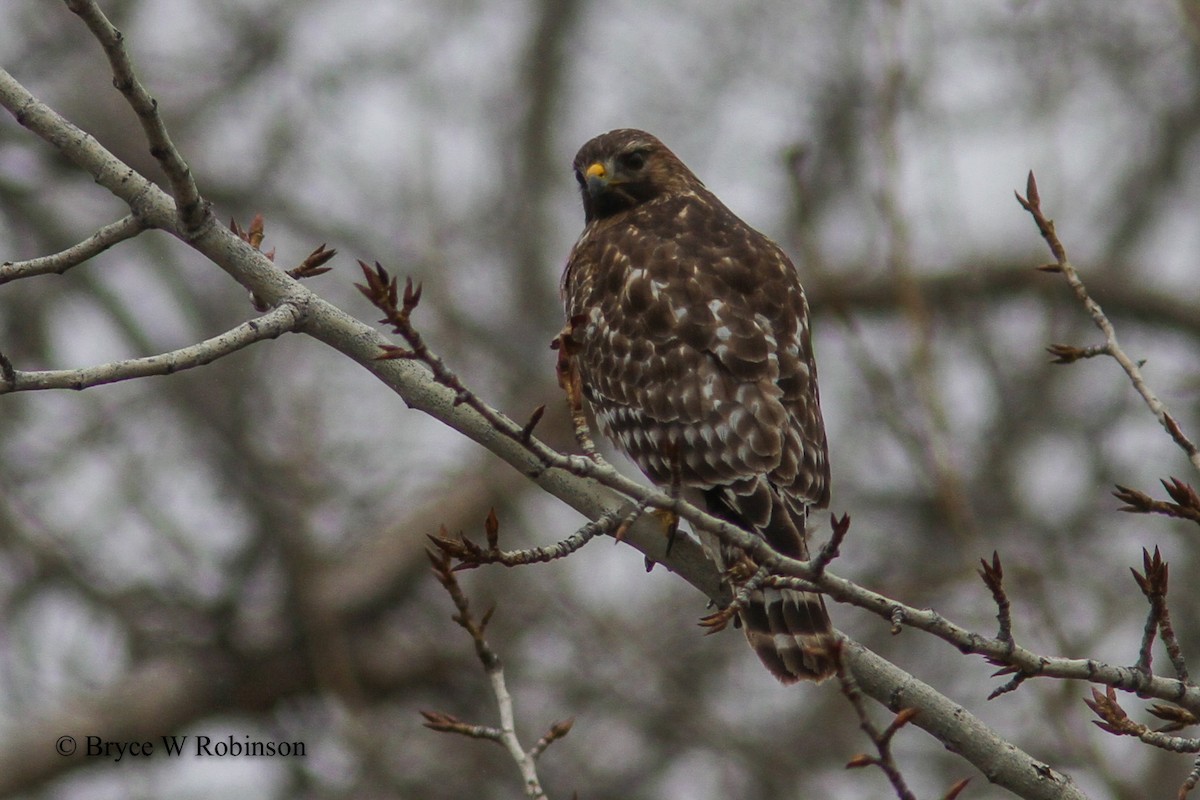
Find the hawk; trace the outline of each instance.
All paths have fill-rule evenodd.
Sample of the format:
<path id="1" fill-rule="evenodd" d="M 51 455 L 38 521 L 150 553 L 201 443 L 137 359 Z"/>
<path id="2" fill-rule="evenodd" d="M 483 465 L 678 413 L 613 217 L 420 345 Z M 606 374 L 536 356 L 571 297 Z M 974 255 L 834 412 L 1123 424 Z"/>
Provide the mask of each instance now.
<path id="1" fill-rule="evenodd" d="M 573 163 L 585 213 L 585 227 L 570 254 L 562 279 L 568 338 L 584 393 L 602 430 L 658 487 L 678 487 L 712 513 L 762 538 L 777 552 L 796 559 L 808 558 L 805 530 L 808 509 L 829 505 L 829 465 L 805 295 L 793 265 L 778 245 L 737 218 L 658 138 L 640 130 L 618 128 L 583 144 Z M 768 670 L 784 683 L 825 678 L 834 671 L 831 624 L 821 594 L 769 587 L 753 591 L 737 614 L 751 645 Z M 728 576 L 746 562 L 745 554 L 704 537 L 708 553 Z"/>

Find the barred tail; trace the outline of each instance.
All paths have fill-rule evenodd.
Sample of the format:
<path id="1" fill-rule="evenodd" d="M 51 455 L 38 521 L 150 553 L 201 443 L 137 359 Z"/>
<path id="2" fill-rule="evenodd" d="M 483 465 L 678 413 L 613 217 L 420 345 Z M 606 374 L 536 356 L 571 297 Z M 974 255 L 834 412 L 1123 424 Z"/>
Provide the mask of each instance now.
<path id="1" fill-rule="evenodd" d="M 836 672 L 834 645 L 836 638 L 822 596 L 816 593 L 771 587 L 752 590 L 739 614 L 743 629 L 753 649 L 769 671 L 785 684 L 806 680 L 821 681 Z M 795 500 L 784 495 L 763 476 L 709 490 L 704 494 L 710 511 L 760 536 L 778 553 L 801 560 L 809 558 L 805 530 L 807 506 L 803 500 Z M 721 568 L 727 571 L 746 556 L 737 549 L 714 541 L 708 548 Z"/>
<path id="2" fill-rule="evenodd" d="M 765 588 L 751 593 L 739 615 L 749 643 L 768 670 L 783 683 L 788 684 L 803 680 L 819 681 L 832 675 L 836 669 L 833 650 L 834 638 L 832 626 L 821 595 L 792 589 Z"/>

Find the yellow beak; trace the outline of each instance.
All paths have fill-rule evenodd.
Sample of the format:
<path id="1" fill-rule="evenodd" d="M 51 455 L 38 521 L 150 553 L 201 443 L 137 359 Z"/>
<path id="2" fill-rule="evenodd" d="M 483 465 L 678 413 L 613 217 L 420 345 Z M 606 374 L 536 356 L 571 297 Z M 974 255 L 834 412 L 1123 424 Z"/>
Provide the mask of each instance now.
<path id="1" fill-rule="evenodd" d="M 586 179 L 587 191 L 592 197 L 597 198 L 606 192 L 609 187 L 618 183 L 613 172 L 602 162 L 594 162 L 587 167 L 584 174 Z"/>

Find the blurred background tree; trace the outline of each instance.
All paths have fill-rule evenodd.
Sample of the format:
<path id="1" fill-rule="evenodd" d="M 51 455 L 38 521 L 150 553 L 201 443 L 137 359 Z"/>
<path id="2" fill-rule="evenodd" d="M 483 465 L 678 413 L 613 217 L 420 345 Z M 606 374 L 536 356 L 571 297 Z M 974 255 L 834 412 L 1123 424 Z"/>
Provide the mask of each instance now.
<path id="1" fill-rule="evenodd" d="M 662 138 L 739 215 L 786 246 L 809 288 L 834 472 L 833 509 L 855 517 L 838 571 L 887 594 L 990 631 L 995 610 L 973 571 L 979 557 L 1002 552 L 1021 640 L 1045 652 L 1133 663 L 1146 609 L 1125 569 L 1156 544 L 1181 576 L 1197 569 L 1188 531 L 1168 521 L 1115 515 L 1114 482 L 1144 487 L 1191 469 L 1109 360 L 1050 366 L 1045 345 L 1095 343 L 1097 334 L 1059 279 L 1034 273 L 1046 252 L 1012 195 L 1032 167 L 1076 262 L 1152 383 L 1190 431 L 1198 427 L 1196 252 L 1200 252 L 1200 6 L 1194 0 L 1122 5 L 1074 1 L 687 4 L 625 1 L 113 0 L 101 6 L 121 30 L 203 192 L 224 219 L 266 215 L 268 241 L 291 264 L 323 241 L 343 254 L 309 287 L 362 319 L 377 316 L 352 289 L 351 258 L 377 259 L 425 284 L 421 323 L 426 339 L 485 397 L 518 420 L 548 403 L 540 434 L 556 447 L 573 448 L 547 344 L 562 325 L 556 280 L 582 219 L 568 164 L 580 143 L 610 127 L 644 127 Z M 302 337 L 286 337 L 188 373 L 72 393 L 16 394 L 0 400 L 0 791 L 35 797 L 514 797 L 518 786 L 501 750 L 424 730 L 417 709 L 438 708 L 473 719 L 491 710 L 484 680 L 422 553 L 439 524 L 475 533 L 495 506 L 510 546 L 546 544 L 579 526 L 579 518 L 491 456 L 403 404 L 345 358 Z M 737 635 L 700 636 L 702 597 L 625 548 L 594 546 L 564 562 L 517 570 L 479 569 L 464 580 L 480 606 L 499 603 L 491 631 L 530 736 L 565 715 L 578 721 L 540 768 L 551 795 L 597 798 L 857 797 L 890 792 L 882 776 L 841 769 L 867 743 L 834 687 L 778 687 Z M 81 366 L 184 347 L 246 318 L 246 293 L 177 240 L 151 232 L 69 272 L 0 288 L 0 350 L 21 369 Z M 958 700 L 1027 751 L 1070 774 L 1092 798 L 1170 797 L 1191 763 L 1095 731 L 1078 685 L 1037 681 L 987 704 L 991 667 L 920 634 L 891 637 L 879 619 L 834 606 L 835 624 Z M 0 9 L 2 63 L 28 88 L 146 175 L 159 174 L 92 38 L 59 4 L 9 0 Z M 125 213 L 120 204 L 6 116 L 0 123 L 0 254 L 13 261 L 58 251 Z M 155 737 L 170 732 L 305 741 L 306 759 L 91 761 L 79 769 L 51 753 L 57 735 L 99 733 L 114 709 L 136 706 Z M 914 729 L 899 736 L 896 757 L 919 796 L 936 796 L 971 768 Z M 1179 595 L 1174 620 L 1186 648 L 1198 641 L 1196 596 Z M 38 728 L 65 711 L 79 714 L 75 731 Z M 1005 795 L 977 779 L 967 797 Z"/>

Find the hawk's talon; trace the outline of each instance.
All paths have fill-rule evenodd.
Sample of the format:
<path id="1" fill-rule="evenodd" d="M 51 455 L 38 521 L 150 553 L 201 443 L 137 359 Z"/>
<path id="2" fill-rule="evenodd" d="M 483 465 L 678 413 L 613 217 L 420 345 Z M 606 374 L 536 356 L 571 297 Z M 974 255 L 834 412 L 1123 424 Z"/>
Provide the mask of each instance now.
<path id="1" fill-rule="evenodd" d="M 670 510 L 662 509 L 652 509 L 649 513 L 654 516 L 662 527 L 663 533 L 667 540 L 665 555 L 669 556 L 677 535 L 679 526 L 679 516 Z"/>
<path id="2" fill-rule="evenodd" d="M 747 556 L 743 553 L 741 557 L 724 571 L 722 579 L 728 581 L 730 585 L 741 587 L 749 581 L 758 573 L 759 569 L 757 565 Z"/>
<path id="3" fill-rule="evenodd" d="M 705 635 L 710 635 L 725 629 L 731 620 L 735 620 L 736 625 L 736 617 L 740 604 L 733 602 L 728 606 L 713 613 L 701 618 L 698 623 L 700 626 L 706 628 Z"/>

